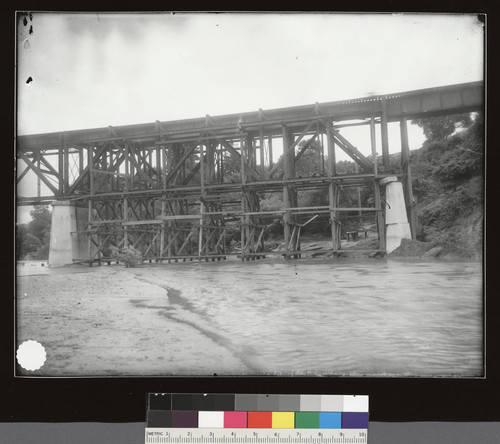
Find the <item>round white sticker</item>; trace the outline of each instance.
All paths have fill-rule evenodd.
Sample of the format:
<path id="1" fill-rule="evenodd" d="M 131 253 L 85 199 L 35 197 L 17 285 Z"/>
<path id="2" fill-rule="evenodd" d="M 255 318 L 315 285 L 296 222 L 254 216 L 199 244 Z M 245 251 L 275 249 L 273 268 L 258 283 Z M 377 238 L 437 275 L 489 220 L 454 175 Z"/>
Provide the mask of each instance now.
<path id="1" fill-rule="evenodd" d="M 31 371 L 37 370 L 42 367 L 46 359 L 46 353 L 45 349 L 38 341 L 29 340 L 25 341 L 18 347 L 16 355 L 18 363 L 25 369 Z"/>

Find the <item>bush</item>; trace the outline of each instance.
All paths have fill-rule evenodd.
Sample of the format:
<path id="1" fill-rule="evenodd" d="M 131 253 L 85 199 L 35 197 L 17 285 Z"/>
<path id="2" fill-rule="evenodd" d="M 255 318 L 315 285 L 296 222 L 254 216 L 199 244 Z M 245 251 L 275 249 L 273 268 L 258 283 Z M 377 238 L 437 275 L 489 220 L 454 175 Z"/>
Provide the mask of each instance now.
<path id="1" fill-rule="evenodd" d="M 458 191 L 436 200 L 419 212 L 418 216 L 422 224 L 428 226 L 433 226 L 439 229 L 448 228 L 452 227 L 456 222 L 460 218 L 466 217 L 478 209 L 482 206 L 482 196 L 465 189 L 460 189 Z"/>
<path id="2" fill-rule="evenodd" d="M 111 247 L 112 252 L 111 254 L 113 258 L 120 262 L 124 263 L 126 268 L 134 268 L 142 266 L 143 257 L 141 252 L 133 247 L 134 246 L 130 246 L 122 249 L 118 249 L 117 247 Z"/>

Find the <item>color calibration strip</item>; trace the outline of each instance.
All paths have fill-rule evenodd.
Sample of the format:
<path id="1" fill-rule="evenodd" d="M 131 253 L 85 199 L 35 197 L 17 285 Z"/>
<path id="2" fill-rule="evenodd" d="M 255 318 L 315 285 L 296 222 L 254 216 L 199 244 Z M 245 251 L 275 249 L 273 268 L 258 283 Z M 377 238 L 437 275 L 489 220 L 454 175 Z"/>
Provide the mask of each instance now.
<path id="1" fill-rule="evenodd" d="M 237 429 L 368 429 L 368 396 L 362 395 L 309 395 L 211 394 L 169 394 L 153 393 L 148 396 L 147 428 Z"/>

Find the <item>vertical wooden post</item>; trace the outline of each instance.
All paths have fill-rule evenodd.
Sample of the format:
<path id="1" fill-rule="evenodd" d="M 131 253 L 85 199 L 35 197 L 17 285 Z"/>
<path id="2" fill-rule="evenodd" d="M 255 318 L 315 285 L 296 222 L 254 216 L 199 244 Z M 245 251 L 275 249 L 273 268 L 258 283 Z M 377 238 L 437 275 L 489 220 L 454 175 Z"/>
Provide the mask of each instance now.
<path id="1" fill-rule="evenodd" d="M 40 197 L 41 197 L 41 180 L 39 175 L 37 173 L 37 196 Z M 40 153 L 36 153 L 35 155 L 37 159 L 37 166 L 38 170 L 40 170 L 41 164 L 40 155 L 41 155 Z M 62 178 L 60 178 L 60 185 L 62 182 Z"/>
<path id="2" fill-rule="evenodd" d="M 64 170 L 64 149 L 63 145 L 62 134 L 60 134 L 59 139 L 58 162 L 59 184 L 59 193 L 62 194 L 64 193 L 64 185 L 65 181 Z M 39 162 L 38 164 L 38 168 L 40 166 Z"/>
<path id="3" fill-rule="evenodd" d="M 223 162 L 224 148 L 221 143 L 217 143 L 216 148 L 216 153 L 217 173 L 217 181 L 218 183 L 222 183 L 224 182 L 223 177 Z"/>
<path id="4" fill-rule="evenodd" d="M 93 147 L 89 146 L 87 149 L 88 164 L 89 170 L 89 180 L 90 194 L 93 194 L 94 190 L 94 180 L 93 172 L 94 166 L 93 151 Z"/>
<path id="5" fill-rule="evenodd" d="M 246 168 L 245 170 L 246 153 L 244 139 L 240 138 L 241 169 L 240 171 L 242 188 L 241 191 L 241 209 L 242 213 L 246 212 L 247 207 L 246 202 L 246 192 L 245 188 L 246 180 Z M 248 230 L 247 218 L 244 214 L 241 217 L 241 233 L 240 237 L 241 247 L 241 260 L 244 261 L 245 259 L 245 247 L 247 238 L 246 234 Z"/>
<path id="6" fill-rule="evenodd" d="M 356 192 L 357 198 L 358 208 L 361 208 L 362 207 L 361 202 L 361 191 L 359 186 L 356 186 Z M 362 224 L 362 210 L 359 209 L 358 212 L 358 222 L 360 228 Z M 359 172 L 359 167 L 357 163 L 355 161 L 355 173 L 358 174 Z"/>
<path id="7" fill-rule="evenodd" d="M 167 186 L 166 180 L 167 176 L 167 171 L 169 166 L 167 157 L 167 150 L 164 145 L 163 147 L 162 145 L 163 161 L 163 167 L 162 172 L 163 178 L 162 182 L 163 186 L 163 190 L 165 191 Z M 173 148 L 171 147 L 173 146 L 169 146 L 168 150 L 169 154 Z M 169 157 L 172 158 L 172 156 Z"/>
<path id="8" fill-rule="evenodd" d="M 320 133 L 319 122 L 318 120 L 316 123 L 316 132 L 318 140 L 321 145 L 321 171 L 324 176 L 325 173 L 325 154 L 324 143 L 323 132 Z"/>
<path id="9" fill-rule="evenodd" d="M 64 140 L 64 171 L 63 175 L 64 181 L 64 192 L 67 192 L 69 188 L 69 148 L 66 143 L 66 140 Z"/>
<path id="10" fill-rule="evenodd" d="M 89 179 L 90 195 L 88 201 L 88 227 L 87 225 L 88 233 L 88 249 L 89 259 L 92 259 L 92 224 L 91 226 L 92 220 L 92 196 L 94 192 L 93 187 L 93 169 L 94 165 L 93 154 L 93 146 L 88 146 L 87 150 L 87 154 L 89 173 Z M 62 174 L 62 164 L 60 164 L 60 171 Z M 61 173 L 61 185 L 63 182 L 63 178 Z"/>
<path id="11" fill-rule="evenodd" d="M 370 120 L 370 130 L 371 148 L 373 160 L 374 168 L 374 175 L 377 176 L 378 174 L 378 164 L 377 157 L 376 144 L 376 140 L 375 121 L 373 116 Z"/>
<path id="12" fill-rule="evenodd" d="M 284 227 L 285 259 L 289 259 L 290 255 L 289 250 L 291 233 L 290 226 L 292 216 L 290 210 L 292 206 L 292 200 L 291 191 L 288 184 L 283 184 L 283 198 L 285 213 L 283 217 Z M 294 153 L 290 151 L 291 139 L 289 131 L 285 124 L 282 124 L 283 153 L 284 159 L 284 174 L 283 179 L 286 180 L 294 177 Z"/>
<path id="13" fill-rule="evenodd" d="M 216 165 L 216 143 L 209 140 L 207 143 L 207 152 L 206 156 L 207 162 L 207 168 L 208 172 L 207 177 L 207 183 L 209 184 L 215 181 Z"/>
<path id="14" fill-rule="evenodd" d="M 92 259 L 92 231 L 92 224 L 91 226 L 92 220 L 92 201 L 90 197 L 89 196 L 88 203 L 88 228 L 87 226 L 88 234 L 88 251 L 89 259 Z"/>
<path id="15" fill-rule="evenodd" d="M 202 249 L 203 241 L 203 220 L 204 206 L 203 199 L 205 196 L 205 172 L 204 151 L 204 147 L 203 143 L 200 143 L 200 184 L 201 188 L 200 211 L 199 228 L 198 251 L 198 259 L 201 260 Z"/>
<path id="16" fill-rule="evenodd" d="M 131 178 L 130 176 L 129 159 L 130 152 L 128 143 L 125 143 L 125 177 L 124 190 L 126 194 L 129 190 L 129 186 Z M 128 205 L 128 199 L 125 194 L 123 201 L 123 220 L 126 221 L 128 220 L 128 212 L 129 214 Z M 128 227 L 124 225 L 123 230 L 124 248 L 128 247 Z"/>
<path id="17" fill-rule="evenodd" d="M 84 148 L 80 148 L 78 152 L 79 158 L 79 175 L 81 175 L 83 173 L 84 167 L 83 157 L 84 153 Z"/>
<path id="18" fill-rule="evenodd" d="M 169 259 L 169 263 L 170 263 L 170 259 L 172 256 L 172 221 L 168 221 L 168 244 L 167 255 Z"/>
<path id="19" fill-rule="evenodd" d="M 327 175 L 329 179 L 329 196 L 330 218 L 331 225 L 332 247 L 333 250 L 339 250 L 341 247 L 339 226 L 337 222 L 337 212 L 335 209 L 338 203 L 338 189 L 333 180 L 336 173 L 336 165 L 335 146 L 333 134 L 333 130 L 331 122 L 328 122 L 326 126 L 327 146 L 328 156 Z"/>
<path id="20" fill-rule="evenodd" d="M 268 141 L 269 159 L 269 168 L 272 168 L 273 164 L 273 157 L 272 140 L 272 136 L 269 136 Z"/>
<path id="21" fill-rule="evenodd" d="M 166 183 L 165 179 L 166 175 L 166 164 L 165 147 L 162 145 L 157 148 L 158 188 L 162 187 L 164 191 L 162 195 L 161 208 L 161 215 L 164 216 L 166 215 Z M 164 219 L 160 227 L 161 231 L 160 236 L 160 257 L 164 257 L 165 241 L 165 227 L 166 223 Z M 168 235 L 170 240 L 170 223 L 169 225 Z M 161 262 L 164 261 L 160 258 Z"/>
<path id="22" fill-rule="evenodd" d="M 160 257 L 163 257 L 163 253 L 165 246 L 165 220 L 163 219 L 162 223 L 160 226 L 160 231 L 161 229 L 160 236 Z M 166 214 L 166 206 L 165 197 L 163 194 L 161 204 L 161 216 L 165 216 Z"/>
<path id="23" fill-rule="evenodd" d="M 409 147 L 407 123 L 407 119 L 404 115 L 400 121 L 401 141 L 401 160 L 403 172 L 405 175 L 404 179 L 405 181 L 404 185 L 406 208 L 411 231 L 412 239 L 416 239 L 416 225 L 417 221 L 414 203 L 414 199 L 412 187 L 412 179 L 410 163 L 411 154 Z"/>
<path id="24" fill-rule="evenodd" d="M 374 180 L 374 190 L 375 206 L 377 210 L 377 223 L 379 242 L 379 249 L 383 251 L 387 250 L 386 249 L 385 228 L 385 219 L 382 208 L 381 195 L 380 188 L 380 184 L 378 180 Z"/>
<path id="25" fill-rule="evenodd" d="M 259 138 L 260 150 L 260 168 L 262 176 L 262 180 L 267 178 L 265 162 L 264 151 L 264 141 L 263 128 L 261 125 L 260 130 Z"/>
<path id="26" fill-rule="evenodd" d="M 162 170 L 161 163 L 162 153 L 163 147 L 159 146 L 156 146 L 156 166 L 157 184 L 157 188 L 159 189 L 161 188 L 161 184 Z"/>
<path id="27" fill-rule="evenodd" d="M 381 101 L 381 106 L 382 110 L 381 117 L 381 132 L 382 148 L 383 164 L 385 172 L 389 171 L 390 165 L 389 153 L 388 140 L 388 133 L 387 110 L 387 105 L 386 98 L 382 96 Z"/>
<path id="28" fill-rule="evenodd" d="M 256 169 L 256 149 L 254 141 L 252 137 L 250 136 L 246 136 L 245 141 L 246 145 L 247 159 L 247 164 L 254 169 Z"/>

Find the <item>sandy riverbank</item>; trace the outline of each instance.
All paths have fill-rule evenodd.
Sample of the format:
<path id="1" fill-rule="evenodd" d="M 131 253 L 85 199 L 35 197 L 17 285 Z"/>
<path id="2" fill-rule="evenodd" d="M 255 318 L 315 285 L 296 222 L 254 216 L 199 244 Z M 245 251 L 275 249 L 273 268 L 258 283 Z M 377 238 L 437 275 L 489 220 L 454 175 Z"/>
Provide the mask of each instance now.
<path id="1" fill-rule="evenodd" d="M 39 269 L 39 274 L 19 273 L 17 281 L 17 322 L 18 344 L 30 339 L 39 341 L 46 349 L 48 359 L 41 369 L 33 372 L 21 371 L 23 375 L 63 376 L 118 375 L 209 374 L 213 368 L 246 371 L 246 365 L 229 350 L 192 326 L 172 319 L 168 313 L 176 309 L 170 305 L 166 289 L 140 280 L 127 269 L 117 266 L 90 269 L 81 267 L 58 269 Z M 148 307 L 141 307 L 142 301 L 147 301 Z M 156 310 L 151 310 L 152 302 Z"/>

